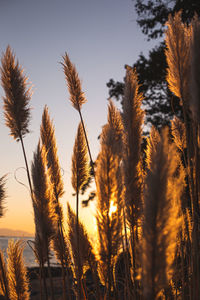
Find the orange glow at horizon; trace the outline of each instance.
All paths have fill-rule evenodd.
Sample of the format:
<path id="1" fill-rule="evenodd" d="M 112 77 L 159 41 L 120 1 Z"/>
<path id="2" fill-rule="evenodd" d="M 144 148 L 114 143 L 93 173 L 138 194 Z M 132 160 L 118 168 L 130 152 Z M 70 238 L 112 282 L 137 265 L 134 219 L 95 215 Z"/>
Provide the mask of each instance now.
<path id="1" fill-rule="evenodd" d="M 27 212 L 25 213 L 22 211 L 19 213 L 10 212 L 4 215 L 6 216 L 0 219 L 0 228 L 4 229 L 4 228 L 12 230 L 23 231 L 24 231 L 31 234 L 32 235 L 34 235 L 34 227 L 35 229 L 33 213 L 31 212 Z"/>

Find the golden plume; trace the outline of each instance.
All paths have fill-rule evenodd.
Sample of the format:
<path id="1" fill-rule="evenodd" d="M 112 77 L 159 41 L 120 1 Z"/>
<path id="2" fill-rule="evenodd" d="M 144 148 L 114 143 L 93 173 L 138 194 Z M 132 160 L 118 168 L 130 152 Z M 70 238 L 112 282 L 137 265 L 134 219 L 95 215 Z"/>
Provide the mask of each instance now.
<path id="1" fill-rule="evenodd" d="M 38 143 L 37 149 L 34 154 L 31 171 L 32 172 L 33 190 L 33 202 L 34 216 L 36 236 L 39 242 L 38 246 L 43 248 L 40 259 L 40 263 L 45 254 L 48 266 L 48 271 L 50 280 L 51 294 L 52 300 L 54 300 L 53 282 L 51 274 L 49 257 L 50 253 L 50 243 L 54 233 L 55 229 L 56 216 L 54 213 L 55 210 L 53 202 L 53 189 L 48 171 L 46 167 L 47 165 L 45 148 L 40 146 L 40 143 Z"/>
<path id="2" fill-rule="evenodd" d="M 0 218 L 3 217 L 5 209 L 4 204 L 6 196 L 5 183 L 5 178 L 6 176 L 5 175 L 1 177 L 0 180 Z"/>
<path id="3" fill-rule="evenodd" d="M 8 46 L 1 60 L 2 65 L 0 69 L 1 75 L 1 83 L 5 93 L 5 97 L 3 97 L 4 103 L 4 113 L 6 124 L 10 129 L 10 134 L 16 141 L 20 140 L 24 156 L 27 174 L 30 189 L 31 197 L 33 193 L 32 186 L 29 169 L 26 154 L 24 145 L 23 138 L 29 131 L 28 127 L 30 119 L 30 111 L 29 102 L 31 98 L 31 87 L 28 88 L 28 78 L 23 73 L 23 69 L 16 60 L 15 56 L 11 50 L 10 46 Z"/>
<path id="4" fill-rule="evenodd" d="M 42 142 L 46 150 L 47 156 L 47 163 L 49 171 L 50 177 L 51 182 L 53 186 L 53 194 L 55 211 L 54 212 L 57 216 L 58 222 L 55 226 L 55 231 L 52 242 L 53 242 L 53 248 L 57 258 L 64 265 L 64 260 L 68 261 L 69 256 L 66 238 L 64 237 L 63 228 L 63 212 L 62 207 L 58 199 L 64 194 L 64 187 L 61 175 L 60 167 L 58 159 L 57 150 L 54 127 L 50 118 L 47 106 L 45 106 L 43 113 L 42 119 L 42 123 L 40 129 L 40 133 Z"/>
<path id="5" fill-rule="evenodd" d="M 45 250 L 45 249 L 42 244 L 44 243 L 40 240 L 41 234 L 39 234 L 38 229 L 37 227 L 35 231 L 34 247 L 34 251 L 36 262 L 41 266 L 43 266 L 47 261 L 47 254 Z"/>
<path id="6" fill-rule="evenodd" d="M 78 223 L 79 228 L 80 248 L 80 254 L 81 274 L 81 278 L 83 274 L 83 272 L 89 267 L 93 268 L 90 270 L 95 273 L 95 268 L 97 268 L 97 264 L 94 252 L 92 246 L 85 228 L 83 224 L 79 221 L 79 225 Z M 67 203 L 68 217 L 68 235 L 72 251 L 74 263 L 75 265 L 75 273 L 77 278 L 78 266 L 77 239 L 76 234 L 77 236 L 76 221 L 76 215 L 74 211 L 72 209 L 69 203 Z"/>
<path id="7" fill-rule="evenodd" d="M 62 262 L 65 266 L 69 264 L 70 263 L 69 258 L 70 257 L 69 255 L 68 244 L 66 236 L 63 234 L 65 233 L 61 234 L 60 228 L 56 226 L 54 234 L 52 240 L 52 246 L 57 259 L 62 265 Z"/>
<path id="8" fill-rule="evenodd" d="M 186 132 L 185 125 L 179 118 L 175 117 L 174 118 L 171 122 L 171 129 L 174 141 L 178 149 L 183 152 L 186 147 Z"/>
<path id="9" fill-rule="evenodd" d="M 123 102 L 123 110 L 122 117 L 124 128 L 123 142 L 124 146 L 123 151 L 124 152 L 123 159 L 124 171 L 125 195 L 127 215 L 127 219 L 129 223 L 132 227 L 136 225 L 141 209 L 141 167 L 140 163 L 141 155 L 142 128 L 143 124 L 144 112 L 141 107 L 143 96 L 139 91 L 138 77 L 137 76 L 136 71 L 129 67 L 127 67 L 125 82 L 125 88 Z"/>
<path id="10" fill-rule="evenodd" d="M 81 269 L 80 252 L 79 245 L 80 247 L 79 230 L 79 193 L 82 187 L 87 181 L 89 177 L 89 166 L 88 155 L 86 139 L 84 134 L 84 130 L 81 122 L 78 127 L 77 135 L 75 141 L 72 158 L 72 179 L 71 177 L 72 186 L 74 189 L 76 193 L 76 228 L 77 248 L 78 258 L 77 256 L 78 262 L 78 299 L 80 300 L 81 298 Z"/>
<path id="11" fill-rule="evenodd" d="M 189 87 L 190 65 L 190 33 L 186 25 L 183 24 L 181 20 L 181 11 L 175 14 L 174 18 L 170 15 L 166 24 L 168 28 L 167 28 L 165 41 L 166 43 L 166 52 L 165 52 L 168 65 L 167 74 L 167 79 L 170 90 L 178 97 L 182 100 L 185 106 L 188 106 L 188 99 Z"/>
<path id="12" fill-rule="evenodd" d="M 3 252 L 0 248 L 0 293 L 4 296 L 6 300 L 9 300 L 9 292 L 8 277 L 7 272 L 6 265 Z"/>
<path id="13" fill-rule="evenodd" d="M 42 123 L 40 129 L 40 134 L 42 142 L 42 143 L 45 147 L 47 154 L 47 160 L 49 171 L 51 181 L 53 185 L 54 193 L 57 200 L 58 200 L 58 198 L 62 197 L 64 193 L 64 191 L 63 180 L 62 182 L 60 167 L 58 159 L 56 141 L 55 136 L 55 132 L 53 124 L 50 118 L 47 106 L 45 106 L 43 113 L 42 119 Z"/>
<path id="14" fill-rule="evenodd" d="M 199 245 L 199 221 L 198 217 L 199 207 L 199 166 L 199 130 L 197 122 L 199 118 L 198 113 L 197 94 L 198 94 L 197 90 L 198 79 L 197 80 L 199 66 L 194 66 L 194 63 L 199 64 L 197 58 L 199 45 L 198 44 L 199 38 L 198 34 L 199 28 L 197 17 L 192 21 L 192 25 L 188 27 L 181 22 L 180 12 L 173 17 L 175 18 L 170 17 L 168 23 L 167 22 L 168 27 L 166 39 L 167 49 L 166 53 L 168 65 L 168 81 L 171 91 L 182 100 L 183 108 L 184 123 L 186 132 L 186 148 L 187 154 L 186 158 L 188 181 L 192 213 L 193 226 L 192 245 L 192 251 L 193 257 L 191 262 L 193 287 L 192 286 L 193 296 L 195 299 L 199 298 L 200 292 L 200 287 L 198 283 L 200 281 L 199 260 L 199 253 L 198 249 Z M 189 82 L 192 85 L 189 87 Z M 193 114 L 190 113 L 192 109 Z M 193 97 L 191 94 L 192 91 Z"/>
<path id="15" fill-rule="evenodd" d="M 84 103 L 87 101 L 83 92 L 82 91 L 81 82 L 79 78 L 78 74 L 74 65 L 75 64 L 72 64 L 67 53 L 66 52 L 64 57 L 63 55 L 63 60 L 64 62 L 62 63 L 66 79 L 70 95 L 70 99 L 74 108 L 78 110 L 79 111 Z"/>
<path id="16" fill-rule="evenodd" d="M 113 140 L 110 144 L 112 147 L 112 151 L 120 156 L 121 159 L 122 157 L 122 141 L 123 127 L 121 115 L 118 109 L 116 108 L 111 99 L 109 101 L 108 110 L 108 114 L 107 118 L 109 126 L 110 129 L 108 130 L 113 131 L 113 132 L 112 136 Z M 111 138 L 111 135 L 110 136 Z"/>
<path id="17" fill-rule="evenodd" d="M 89 176 L 89 168 L 88 155 L 86 142 L 83 129 L 81 122 L 78 127 L 78 129 L 73 150 L 72 163 L 72 180 L 71 178 L 72 185 L 75 191 L 80 191 L 80 190 L 85 183 L 86 183 Z"/>
<path id="18" fill-rule="evenodd" d="M 10 293 L 9 298 L 10 296 L 10 300 L 26 300 L 30 299 L 29 292 L 29 283 L 27 275 L 27 271 L 24 263 L 23 256 L 23 251 L 22 242 L 19 240 L 15 242 L 12 240 L 9 241 L 7 252 L 8 256 L 7 262 L 8 276 L 8 277 Z"/>
<path id="19" fill-rule="evenodd" d="M 28 127 L 30 119 L 30 113 L 29 102 L 31 98 L 31 90 L 28 86 L 28 79 L 23 73 L 23 69 L 16 60 L 15 56 L 11 50 L 10 46 L 8 46 L 1 60 L 2 66 L 0 69 L 1 71 L 1 82 L 5 93 L 4 102 L 4 112 L 6 124 L 10 129 L 12 137 L 18 141 L 29 131 Z"/>
<path id="20" fill-rule="evenodd" d="M 117 152 L 112 150 L 117 148 L 114 144 L 117 140 L 117 145 L 119 145 L 114 130 L 110 126 L 110 122 L 103 127 L 101 137 L 101 150 L 98 156 L 96 167 L 97 200 L 97 214 L 96 218 L 97 222 L 99 246 L 99 254 L 100 258 L 99 269 L 102 282 L 103 281 L 107 288 L 108 297 L 111 297 L 111 291 L 113 287 L 113 269 L 115 261 L 121 245 L 121 236 L 122 222 L 120 210 L 120 204 L 119 207 L 117 190 L 118 186 L 117 182 L 118 172 L 120 161 L 120 157 Z M 112 205 L 116 207 L 116 211 L 112 211 Z"/>
<path id="21" fill-rule="evenodd" d="M 47 252 L 49 252 L 49 246 L 50 240 L 54 232 L 54 220 L 52 200 L 52 187 L 46 167 L 46 153 L 44 147 L 41 147 L 39 142 L 37 148 L 34 154 L 31 171 L 32 171 L 33 188 L 34 194 L 33 200 L 34 216 L 36 229 L 41 241 L 43 242 Z"/>
<path id="22" fill-rule="evenodd" d="M 147 139 L 147 145 L 145 153 L 146 151 L 146 165 L 149 170 L 152 164 L 152 154 L 155 152 L 157 144 L 158 144 L 160 140 L 160 136 L 159 133 L 153 125 L 150 132 L 150 136 Z"/>
<path id="23" fill-rule="evenodd" d="M 62 64 L 64 71 L 69 91 L 71 101 L 73 106 L 78 112 L 80 116 L 81 121 L 86 143 L 88 149 L 88 153 L 90 158 L 90 163 L 93 175 L 95 178 L 94 165 L 87 136 L 83 119 L 81 109 L 82 105 L 87 101 L 85 95 L 82 91 L 81 84 L 78 74 L 75 67 L 71 62 L 66 52 L 64 57 L 63 55 L 63 59 L 64 61 Z"/>
<path id="24" fill-rule="evenodd" d="M 130 229 L 130 246 L 131 254 L 132 272 L 134 283 L 135 298 L 140 296 L 137 294 L 136 271 L 138 269 L 139 259 L 137 256 L 138 242 L 138 233 L 137 235 L 142 209 L 142 185 L 143 179 L 142 172 L 141 151 L 142 133 L 144 117 L 144 112 L 141 107 L 143 98 L 143 94 L 139 90 L 138 77 L 136 71 L 131 68 L 132 67 L 127 66 L 126 70 L 125 85 L 123 101 L 123 106 L 122 117 L 124 129 L 123 136 L 123 169 L 124 191 L 125 211 L 126 221 Z"/>
<path id="25" fill-rule="evenodd" d="M 180 198 L 182 195 L 184 187 L 184 180 L 185 174 L 180 167 L 180 158 L 177 153 L 175 145 L 168 142 L 168 130 L 164 129 L 162 134 L 152 153 L 152 158 L 150 166 L 147 172 L 144 205 L 143 241 L 142 259 L 143 269 L 143 279 L 144 299 L 156 299 L 160 291 L 167 286 L 169 281 L 172 277 L 173 270 L 172 265 L 175 255 L 177 235 L 180 229 L 181 222 L 182 220 L 180 216 L 181 204 Z"/>

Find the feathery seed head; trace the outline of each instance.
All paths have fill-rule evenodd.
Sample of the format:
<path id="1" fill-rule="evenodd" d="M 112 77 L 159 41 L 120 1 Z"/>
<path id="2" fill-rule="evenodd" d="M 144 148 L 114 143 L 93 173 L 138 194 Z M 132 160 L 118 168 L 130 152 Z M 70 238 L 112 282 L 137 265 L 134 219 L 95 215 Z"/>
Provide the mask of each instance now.
<path id="1" fill-rule="evenodd" d="M 42 147 L 39 142 L 36 150 L 34 154 L 31 171 L 32 171 L 32 177 L 34 188 L 34 194 L 36 198 L 42 200 L 43 197 L 44 199 L 48 198 L 51 193 L 51 185 L 49 181 L 48 172 L 46 166 L 46 156 L 47 154 L 45 149 L 43 145 Z"/>
<path id="2" fill-rule="evenodd" d="M 36 262 L 40 265 L 42 265 L 47 262 L 47 255 L 46 250 L 43 244 L 43 241 L 41 239 L 41 233 L 38 232 L 39 228 L 38 227 L 40 226 L 36 226 L 35 234 L 34 245 L 34 253 Z"/>
<path id="3" fill-rule="evenodd" d="M 101 149 L 96 164 L 96 170 L 97 200 L 97 216 L 96 216 L 98 232 L 99 249 L 100 263 L 100 267 L 99 267 L 101 279 L 107 285 L 108 276 L 113 268 L 115 259 L 119 251 L 121 240 L 121 232 L 122 224 L 120 211 L 119 198 L 118 194 L 120 187 L 118 183 L 119 175 L 118 173 L 120 165 L 120 155 L 118 155 L 118 151 L 113 151 L 113 147 L 116 142 L 116 131 L 114 130 L 112 121 L 113 115 L 109 114 L 108 116 L 109 122 L 103 128 L 101 136 Z M 112 210 L 112 207 L 117 207 L 117 210 Z"/>
<path id="4" fill-rule="evenodd" d="M 47 105 L 45 105 L 43 112 L 42 118 L 42 122 L 40 128 L 40 134 L 42 142 L 46 149 L 50 149 L 52 146 L 52 138 L 54 141 L 55 137 L 55 132 L 53 124 L 50 118 Z"/>
<path id="5" fill-rule="evenodd" d="M 54 128 L 53 123 L 50 119 L 50 118 L 47 106 L 45 106 L 43 113 L 42 119 L 42 123 L 40 129 L 40 134 L 43 146 L 44 146 L 47 154 L 47 163 L 49 171 L 51 182 L 53 186 L 54 193 L 57 203 L 60 196 L 61 198 L 64 193 L 64 187 L 61 174 L 59 162 L 57 152 L 57 148 Z M 59 203 L 56 204 L 59 206 Z"/>
<path id="6" fill-rule="evenodd" d="M 108 122 L 110 129 L 110 131 L 113 131 L 113 136 L 112 151 L 117 151 L 120 156 L 122 152 L 122 142 L 123 126 L 120 112 L 119 111 L 115 106 L 112 101 L 112 100 L 109 101 L 108 110 Z"/>
<path id="7" fill-rule="evenodd" d="M 175 117 L 171 122 L 171 129 L 174 141 L 178 149 L 182 151 L 183 152 L 186 147 L 186 132 L 185 125 L 179 118 Z"/>
<path id="8" fill-rule="evenodd" d="M 66 52 L 64 57 L 63 55 L 63 62 L 62 64 L 68 87 L 70 95 L 70 100 L 75 109 L 80 110 L 83 104 L 87 101 L 85 97 L 85 95 L 82 91 L 81 84 L 78 74 L 74 65 L 70 60 Z"/>
<path id="9" fill-rule="evenodd" d="M 87 182 L 89 175 L 89 160 L 88 155 L 87 146 L 83 129 L 81 122 L 78 127 L 77 135 L 75 141 L 72 158 L 72 176 L 71 180 L 72 184 L 73 187 L 76 192 L 80 190 L 85 183 Z"/>
<path id="10" fill-rule="evenodd" d="M 165 40 L 167 49 L 166 50 L 166 57 L 168 65 L 167 81 L 171 91 L 185 103 L 182 104 L 187 105 L 189 90 L 188 86 L 190 73 L 190 39 L 191 39 L 190 35 L 190 31 L 187 26 L 182 23 L 181 18 L 181 11 L 175 14 L 174 18 L 170 15 L 168 19 L 167 26 L 168 28 L 166 32 L 166 36 Z"/>
<path id="11" fill-rule="evenodd" d="M 61 234 L 61 231 L 59 226 L 57 226 L 55 230 L 55 232 L 52 239 L 52 246 L 56 257 L 59 262 L 62 263 L 65 259 L 65 263 L 67 258 L 68 261 L 70 256 L 69 253 L 67 238 L 67 237 L 63 235 L 65 234 Z"/>
<path id="12" fill-rule="evenodd" d="M 31 88 L 28 88 L 28 79 L 23 73 L 23 69 L 16 60 L 14 55 L 9 46 L 8 46 L 1 60 L 2 65 L 0 69 L 1 75 L 1 83 L 5 93 L 5 97 L 3 97 L 4 103 L 4 113 L 6 124 L 10 129 L 10 134 L 17 141 L 27 133 L 29 132 L 28 126 L 30 119 L 30 111 L 29 102 L 31 98 Z"/>
<path id="13" fill-rule="evenodd" d="M 111 203 L 116 192 L 117 185 L 116 184 L 116 173 L 118 169 L 120 159 L 115 150 L 113 153 L 113 146 L 115 142 L 115 138 L 114 131 L 111 129 L 109 124 L 106 124 L 103 128 L 101 136 L 101 150 L 98 156 L 96 164 L 96 174 L 97 192 L 98 200 L 97 205 L 99 210 L 105 214 L 109 211 Z"/>
<path id="14" fill-rule="evenodd" d="M 180 166 L 180 157 L 177 152 L 174 144 L 170 144 L 168 140 L 168 131 L 166 128 L 162 133 L 159 140 L 154 145 L 150 166 L 147 173 L 144 203 L 143 241 L 143 252 L 142 256 L 143 260 L 143 278 L 144 294 L 147 299 L 156 299 L 156 297 L 159 293 L 168 283 L 171 278 L 173 269 L 172 264 L 174 259 L 176 246 L 177 237 L 181 224 L 182 219 L 180 217 L 180 198 L 183 192 L 184 186 L 184 180 L 185 174 Z"/>
<path id="15" fill-rule="evenodd" d="M 4 214 L 5 209 L 4 204 L 6 196 L 5 185 L 5 177 L 7 176 L 2 176 L 0 179 L 0 219 Z"/>
<path id="16" fill-rule="evenodd" d="M 46 152 L 44 148 L 40 146 L 40 143 L 39 143 L 33 159 L 32 165 L 32 169 L 33 193 L 34 191 L 33 199 L 33 203 L 35 223 L 36 229 L 41 241 L 49 241 L 54 232 L 54 227 L 55 217 L 57 217 L 53 214 L 54 210 L 53 200 L 53 192 L 52 185 L 50 181 L 48 172 L 46 168 Z"/>
<path id="17" fill-rule="evenodd" d="M 142 200 L 141 185 L 142 183 L 141 156 L 142 128 L 144 119 L 144 112 L 141 108 L 143 97 L 142 93 L 139 92 L 139 88 L 138 79 L 136 71 L 131 68 L 127 66 L 125 82 L 124 96 L 123 101 L 123 110 L 122 117 L 124 129 L 123 138 L 123 163 L 124 173 L 125 195 L 127 218 L 128 222 L 134 226 L 139 216 L 141 209 Z"/>
<path id="18" fill-rule="evenodd" d="M 4 254 L 2 250 L 0 248 L 0 294 L 1 294 L 6 297 L 6 293 L 9 294 L 8 278 L 7 273 L 6 263 L 4 258 Z"/>
<path id="19" fill-rule="evenodd" d="M 129 131 L 129 135 L 133 129 L 138 130 L 138 134 L 142 134 L 141 133 L 144 115 L 144 111 L 141 108 L 141 106 L 143 98 L 143 94 L 139 92 L 138 76 L 137 75 L 136 70 L 129 67 L 127 67 L 125 81 L 125 87 L 123 101 L 123 113 L 122 115 L 124 127 L 126 131 Z"/>
<path id="20" fill-rule="evenodd" d="M 29 284 L 27 276 L 27 272 L 26 268 L 24 264 L 23 255 L 23 251 L 22 242 L 18 240 L 18 241 L 14 242 L 12 239 L 11 241 L 9 241 L 7 252 L 8 256 L 7 263 L 8 274 L 8 278 L 10 290 L 10 299 L 13 300 L 28 300 L 29 298 L 29 288 L 28 286 Z"/>
<path id="21" fill-rule="evenodd" d="M 158 144 L 160 140 L 160 136 L 159 133 L 153 125 L 150 132 L 150 135 L 147 139 L 146 157 L 146 162 L 148 170 L 149 169 L 151 168 L 152 160 L 152 154 L 155 152 L 157 144 Z"/>
<path id="22" fill-rule="evenodd" d="M 79 254 L 80 256 L 81 272 L 89 266 L 92 267 L 96 266 L 96 261 L 92 246 L 89 240 L 89 238 L 85 228 L 83 224 L 79 221 L 78 223 L 79 229 L 79 239 L 80 243 L 79 245 L 80 249 Z M 68 232 L 69 240 L 71 245 L 73 256 L 74 261 L 76 269 L 76 273 L 78 270 L 78 266 L 77 237 L 77 230 L 76 215 L 69 204 L 70 203 L 67 203 L 68 215 Z M 95 270 L 90 270 L 93 271 Z"/>

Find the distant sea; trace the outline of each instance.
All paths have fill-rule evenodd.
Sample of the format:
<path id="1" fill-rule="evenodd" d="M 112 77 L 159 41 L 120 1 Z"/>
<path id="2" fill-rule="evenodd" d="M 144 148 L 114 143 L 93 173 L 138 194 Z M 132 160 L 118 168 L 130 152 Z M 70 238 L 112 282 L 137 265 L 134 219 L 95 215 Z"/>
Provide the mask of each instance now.
<path id="1" fill-rule="evenodd" d="M 33 243 L 30 242 L 35 240 L 32 238 L 34 237 L 18 237 L 0 236 L 0 249 L 3 250 L 5 257 L 6 258 L 7 258 L 7 254 L 6 252 L 8 245 L 8 241 L 11 239 L 15 240 L 14 241 L 18 240 L 22 240 L 23 241 L 22 245 L 24 246 L 24 250 L 23 255 L 26 267 L 35 267 L 39 265 L 35 262 L 35 259 L 33 251 L 29 245 L 30 243 L 33 247 Z M 52 257 L 51 262 L 51 264 L 52 266 L 57 265 L 55 257 Z"/>

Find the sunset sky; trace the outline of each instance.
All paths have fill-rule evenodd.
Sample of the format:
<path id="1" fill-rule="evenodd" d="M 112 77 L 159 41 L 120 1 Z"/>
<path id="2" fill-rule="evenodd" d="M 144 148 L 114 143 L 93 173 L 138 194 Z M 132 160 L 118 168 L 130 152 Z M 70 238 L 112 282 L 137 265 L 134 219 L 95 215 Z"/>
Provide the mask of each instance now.
<path id="1" fill-rule="evenodd" d="M 31 133 L 26 136 L 24 141 L 30 166 L 38 141 L 42 113 L 45 103 L 49 108 L 50 114 L 54 121 L 60 164 L 63 170 L 63 178 L 65 185 L 65 193 L 61 201 L 65 207 L 68 200 L 75 209 L 75 200 L 72 196 L 71 177 L 71 159 L 75 136 L 79 120 L 77 112 L 71 105 L 61 64 L 62 56 L 66 51 L 78 70 L 82 82 L 82 86 L 88 101 L 83 107 L 83 115 L 87 129 L 93 157 L 95 159 L 99 149 L 99 142 L 97 138 L 101 131 L 101 126 L 106 123 L 108 90 L 106 84 L 110 78 L 122 81 L 125 74 L 124 64 L 132 65 L 137 59 L 140 52 L 146 53 L 153 46 L 147 42 L 145 37 L 136 23 L 136 15 L 134 11 L 134 1 L 127 0 L 23 0 L 0 0 L 0 50 L 1 56 L 9 43 L 15 53 L 31 82 L 34 91 L 31 102 L 31 112 L 32 116 L 30 127 Z M 24 162 L 20 144 L 16 142 L 9 135 L 9 130 L 4 123 L 2 104 L 3 91 L 0 86 L 0 138 L 1 142 L 0 153 L 1 160 L 0 176 L 7 174 L 6 190 L 7 188 L 6 212 L 5 217 L 0 220 L 0 228 L 9 228 L 34 232 L 33 214 L 31 200 L 28 190 L 14 179 L 15 170 L 24 166 Z M 81 216 L 89 231 L 93 231 L 94 225 L 95 203 L 92 203 L 88 209 L 81 208 Z M 16 174 L 19 181 L 27 185 L 26 175 L 24 169 L 19 169 Z"/>

